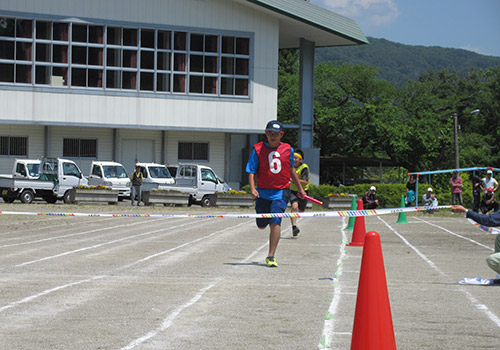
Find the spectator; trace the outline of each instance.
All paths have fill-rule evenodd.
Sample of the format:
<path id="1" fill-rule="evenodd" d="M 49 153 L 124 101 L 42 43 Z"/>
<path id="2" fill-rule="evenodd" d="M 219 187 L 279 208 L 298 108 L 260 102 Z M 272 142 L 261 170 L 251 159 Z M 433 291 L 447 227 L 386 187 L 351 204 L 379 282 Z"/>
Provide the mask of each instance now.
<path id="1" fill-rule="evenodd" d="M 137 206 L 139 206 L 142 199 L 142 185 L 144 177 L 140 166 L 136 165 L 135 170 L 130 177 L 131 183 L 131 204 L 133 207 L 136 194 L 137 196 Z"/>
<path id="2" fill-rule="evenodd" d="M 486 194 L 483 195 L 480 207 L 481 208 L 481 212 L 484 214 L 488 213 L 490 210 L 497 211 L 499 207 L 495 196 L 494 189 L 490 187 L 489 189 L 488 187 Z"/>
<path id="3" fill-rule="evenodd" d="M 480 195 L 481 191 L 481 186 L 482 182 L 481 177 L 480 178 L 481 173 L 479 170 L 476 174 L 472 173 L 470 178 L 472 183 L 473 189 L 472 187 L 473 195 L 473 211 L 478 212 L 480 205 L 481 199 Z"/>
<path id="4" fill-rule="evenodd" d="M 495 227 L 500 226 L 500 212 L 495 212 L 490 216 L 470 211 L 463 207 L 464 206 L 456 205 L 451 207 L 452 211 L 456 213 L 465 213 L 466 218 L 470 218 L 480 224 L 490 227 Z M 495 237 L 495 253 L 488 255 L 487 262 L 488 266 L 498 274 L 500 274 L 500 234 Z M 496 279 L 492 282 L 495 284 L 500 284 L 500 279 Z"/>
<path id="5" fill-rule="evenodd" d="M 377 196 L 376 195 L 376 188 L 375 186 L 371 186 L 369 190 L 369 191 L 366 192 L 362 198 L 363 202 L 363 208 L 366 209 L 374 209 L 379 206 L 379 201 Z"/>
<path id="6" fill-rule="evenodd" d="M 413 202 L 415 201 L 416 187 L 416 180 L 414 176 L 411 176 L 409 180 L 406 185 L 407 193 L 405 200 L 406 207 L 413 206 Z"/>
<path id="7" fill-rule="evenodd" d="M 434 193 L 433 192 L 432 188 L 428 187 L 427 191 L 422 197 L 422 205 L 425 206 L 431 206 L 435 207 L 439 205 Z M 434 210 L 430 209 L 428 210 L 427 210 L 423 213 L 427 213 L 434 214 Z"/>
<path id="8" fill-rule="evenodd" d="M 493 178 L 492 174 L 493 174 L 492 170 L 487 170 L 487 174 L 486 177 L 482 179 L 481 189 L 483 190 L 484 194 L 486 194 L 488 188 L 493 188 L 493 190 L 495 193 L 499 186 L 498 182 Z"/>
<path id="9" fill-rule="evenodd" d="M 450 179 L 451 188 L 452 196 L 452 203 L 453 205 L 457 204 L 457 198 L 458 200 L 458 204 L 462 205 L 462 180 L 460 176 L 459 175 L 458 170 L 453 170 L 453 175 Z"/>

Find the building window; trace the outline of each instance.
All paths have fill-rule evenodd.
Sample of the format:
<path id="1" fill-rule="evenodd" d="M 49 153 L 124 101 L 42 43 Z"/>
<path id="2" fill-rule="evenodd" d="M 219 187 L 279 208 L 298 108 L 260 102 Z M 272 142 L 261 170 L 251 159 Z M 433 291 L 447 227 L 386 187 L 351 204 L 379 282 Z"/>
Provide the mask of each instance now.
<path id="1" fill-rule="evenodd" d="M 171 30 L 65 22 L 37 19 L 0 17 L 0 84 L 24 84 L 40 86 L 70 87 L 109 90 L 135 91 L 162 94 L 166 93 L 221 96 L 249 97 L 250 67 L 250 37 L 235 36 Z"/>
<path id="2" fill-rule="evenodd" d="M 80 158 L 97 158 L 97 139 L 75 139 L 65 138 L 63 141 L 63 157 Z"/>
<path id="3" fill-rule="evenodd" d="M 26 137 L 4 136 L 0 136 L 0 156 L 23 156 L 23 157 L 27 156 L 28 144 L 28 138 Z"/>
<path id="4" fill-rule="evenodd" d="M 178 160 L 189 160 L 204 161 L 208 161 L 208 143 L 181 142 L 178 142 Z"/>

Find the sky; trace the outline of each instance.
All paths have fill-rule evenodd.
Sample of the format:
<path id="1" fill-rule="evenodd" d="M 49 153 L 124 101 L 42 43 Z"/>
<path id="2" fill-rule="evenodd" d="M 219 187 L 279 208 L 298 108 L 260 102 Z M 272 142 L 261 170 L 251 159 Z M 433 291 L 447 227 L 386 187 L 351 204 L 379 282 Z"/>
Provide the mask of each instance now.
<path id="1" fill-rule="evenodd" d="M 310 0 L 311 3 L 355 20 L 366 36 L 385 39 L 404 44 L 466 49 L 485 55 L 500 57 L 500 0 Z"/>

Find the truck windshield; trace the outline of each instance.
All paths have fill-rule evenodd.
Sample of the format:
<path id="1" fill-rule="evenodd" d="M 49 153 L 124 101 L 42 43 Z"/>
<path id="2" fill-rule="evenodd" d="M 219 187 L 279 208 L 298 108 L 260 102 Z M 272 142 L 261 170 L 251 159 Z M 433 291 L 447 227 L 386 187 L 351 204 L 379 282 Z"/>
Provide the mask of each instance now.
<path id="1" fill-rule="evenodd" d="M 40 165 L 38 164 L 27 164 L 28 172 L 31 177 L 34 177 L 39 176 L 39 169 Z"/>
<path id="2" fill-rule="evenodd" d="M 207 181 L 209 181 L 217 183 L 217 178 L 216 176 L 211 170 L 207 169 L 201 169 L 201 174 L 202 180 Z"/>
<path id="3" fill-rule="evenodd" d="M 171 178 L 171 176 L 167 168 L 163 167 L 155 166 L 150 166 L 149 169 L 150 174 L 152 178 Z"/>
<path id="4" fill-rule="evenodd" d="M 125 169 L 121 166 L 103 166 L 104 176 L 107 178 L 127 178 L 127 175 Z"/>

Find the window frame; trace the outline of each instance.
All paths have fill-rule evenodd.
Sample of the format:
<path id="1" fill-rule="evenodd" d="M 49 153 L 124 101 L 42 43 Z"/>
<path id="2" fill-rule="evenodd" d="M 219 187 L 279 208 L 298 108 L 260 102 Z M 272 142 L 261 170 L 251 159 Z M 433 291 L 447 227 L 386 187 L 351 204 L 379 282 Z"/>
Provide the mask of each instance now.
<path id="1" fill-rule="evenodd" d="M 73 159 L 97 159 L 98 153 L 98 138 L 77 138 L 63 137 L 62 148 L 63 157 Z M 82 153 L 85 154 L 81 149 L 86 147 L 82 147 L 82 143 L 91 141 L 93 143 L 92 148 L 95 148 L 92 151 L 92 155 L 82 155 Z M 76 152 L 70 152 L 66 148 L 66 142 L 72 142 L 74 148 L 76 145 Z"/>
<path id="2" fill-rule="evenodd" d="M 24 158 L 28 158 L 29 142 L 29 136 L 22 136 L 0 135 L 0 157 L 7 157 Z M 12 149 L 17 147 L 24 148 L 24 154 L 13 154 Z M 16 141 L 23 141 L 24 144 L 16 146 L 12 143 Z M 3 144 L 5 141 L 7 150 L 6 154 L 3 153 Z"/>
<path id="3" fill-rule="evenodd" d="M 72 91 L 82 89 L 118 93 L 132 92 L 141 94 L 193 96 L 244 99 L 251 99 L 253 82 L 254 42 L 254 33 L 196 28 L 182 28 L 171 26 L 122 22 L 107 23 L 101 20 L 68 21 L 60 16 L 14 15 L 5 14 L 5 18 L 13 21 L 14 30 L 22 20 L 31 23 L 31 35 L 17 36 L 15 30 L 13 36 L 0 36 L 0 43 L 13 43 L 14 58 L 0 58 L 0 72 L 5 71 L 1 85 L 27 86 L 64 89 Z M 25 60 L 17 60 L 18 47 L 31 46 Z M 191 60 L 198 56 L 202 57 L 201 69 L 191 70 Z M 113 49 L 120 63 L 108 64 L 108 56 Z M 227 59 L 234 61 L 231 74 L 222 65 Z M 243 70 L 237 71 L 237 59 L 245 62 Z M 191 49 L 191 37 L 196 38 L 198 44 Z M 79 60 L 76 54 L 81 51 L 85 56 L 85 60 Z M 232 41 L 232 51 L 225 49 L 228 41 Z M 47 50 L 43 56 L 36 48 Z M 181 42 L 176 44 L 176 38 L 181 38 Z M 140 62 L 147 58 L 148 64 Z M 142 39 L 143 34 L 145 38 L 144 45 Z"/>
<path id="4" fill-rule="evenodd" d="M 177 147 L 178 149 L 177 155 L 178 161 L 187 161 L 206 162 L 210 162 L 210 143 L 208 142 L 182 141 L 178 141 Z M 207 155 L 204 157 L 196 156 L 196 151 L 197 147 L 196 146 L 200 147 L 201 145 L 204 149 L 202 151 L 203 155 Z M 188 151 L 182 148 L 190 145 L 190 151 L 191 155 L 187 158 L 182 152 L 186 153 Z"/>

